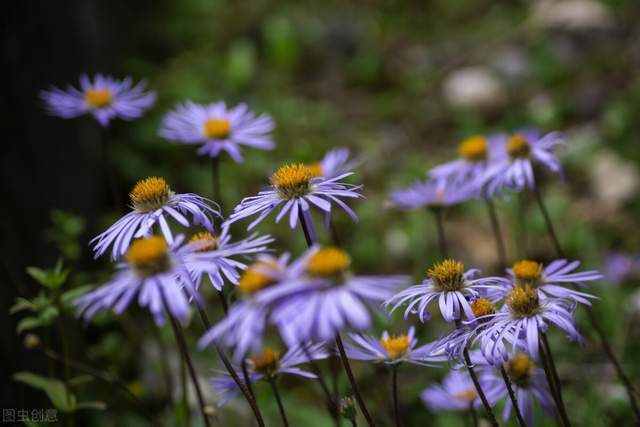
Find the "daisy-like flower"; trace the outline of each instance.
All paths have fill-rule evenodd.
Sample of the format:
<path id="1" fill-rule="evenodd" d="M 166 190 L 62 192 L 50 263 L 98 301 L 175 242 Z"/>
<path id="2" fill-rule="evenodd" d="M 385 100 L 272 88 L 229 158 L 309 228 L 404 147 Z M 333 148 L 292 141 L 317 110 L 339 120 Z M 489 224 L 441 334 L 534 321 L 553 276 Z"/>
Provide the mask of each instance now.
<path id="1" fill-rule="evenodd" d="M 246 257 L 268 251 L 268 244 L 273 242 L 273 238 L 269 235 L 261 236 L 254 234 L 245 239 L 232 243 L 228 228 L 223 228 L 221 234 L 217 235 L 209 231 L 201 231 L 192 236 L 187 246 L 192 250 L 193 256 L 186 262 L 186 266 L 193 278 L 196 288 L 199 288 L 202 279 L 206 276 L 217 291 L 222 290 L 225 278 L 232 284 L 237 285 L 240 275 L 239 270 L 243 270 L 248 266 L 235 258 L 240 257 Z"/>
<path id="2" fill-rule="evenodd" d="M 112 245 L 111 256 L 114 260 L 126 252 L 132 239 L 151 234 L 154 225 L 159 224 L 161 233 L 170 245 L 173 241 L 173 235 L 166 218 L 168 216 L 183 226 L 188 227 L 193 224 L 202 226 L 209 230 L 213 229 L 212 217 L 216 216 L 221 217 L 216 205 L 204 198 L 193 193 L 175 194 L 164 179 L 159 177 L 149 177 L 138 182 L 129 194 L 132 210 L 117 221 L 104 232 L 92 239 L 96 258 L 104 254 Z M 192 218 L 191 222 L 186 218 L 189 213 Z"/>
<path id="3" fill-rule="evenodd" d="M 356 222 L 357 217 L 354 211 L 341 199 L 346 198 L 363 198 L 359 191 L 363 187 L 345 183 L 340 181 L 354 173 L 344 173 L 332 178 L 327 179 L 316 176 L 314 171 L 308 166 L 301 164 L 288 164 L 277 169 L 270 179 L 271 185 L 256 196 L 248 197 L 244 199 L 237 205 L 225 224 L 227 225 L 254 215 L 259 215 L 248 227 L 248 231 L 253 228 L 281 205 L 283 205 L 276 217 L 276 223 L 289 213 L 289 224 L 291 228 L 295 228 L 297 224 L 299 213 L 309 210 L 313 205 L 326 214 L 329 214 L 334 203 L 344 210 Z"/>
<path id="4" fill-rule="evenodd" d="M 338 148 L 327 152 L 321 161 L 313 164 L 309 165 L 315 176 L 318 176 L 326 178 L 332 178 L 351 171 L 357 166 L 357 162 L 353 160 L 349 161 L 350 152 L 348 148 Z"/>
<path id="5" fill-rule="evenodd" d="M 554 152 L 555 147 L 563 143 L 562 135 L 556 131 L 542 136 L 536 131 L 520 131 L 506 138 L 499 153 L 487 168 L 481 184 L 488 195 L 493 195 L 505 188 L 520 191 L 525 188 L 535 188 L 534 164 L 539 165 L 559 175 L 562 170 L 561 165 Z"/>
<path id="6" fill-rule="evenodd" d="M 47 111 L 52 115 L 64 118 L 74 118 L 86 114 L 90 114 L 104 127 L 108 126 L 110 120 L 117 117 L 126 120 L 131 120 L 141 117 L 145 111 L 155 103 L 156 96 L 154 91 L 145 92 L 145 82 L 141 82 L 134 86 L 130 77 L 120 80 L 98 74 L 92 79 L 86 75 L 82 75 L 79 80 L 80 84 L 80 90 L 70 86 L 64 91 L 55 87 L 46 91 L 42 91 L 40 95 L 46 105 Z"/>
<path id="7" fill-rule="evenodd" d="M 496 156 L 496 148 L 500 144 L 503 137 L 499 135 L 487 137 L 480 135 L 474 135 L 463 140 L 458 146 L 458 159 L 439 165 L 429 171 L 429 177 L 441 183 L 445 182 L 455 186 L 463 186 L 467 184 L 475 184 L 483 177 L 487 167 Z"/>
<path id="8" fill-rule="evenodd" d="M 474 341 L 480 341 L 483 352 L 488 360 L 499 360 L 504 357 L 506 347 L 510 347 L 511 355 L 515 353 L 520 345 L 524 345 L 528 353 L 538 360 L 539 355 L 539 335 L 547 330 L 551 323 L 565 332 L 571 340 L 580 341 L 581 337 L 575 326 L 573 315 L 573 307 L 568 307 L 571 301 L 555 298 L 540 298 L 537 290 L 529 285 L 524 286 L 514 286 L 506 296 L 504 306 L 494 314 L 485 317 L 489 320 L 482 323 L 476 328 Z"/>
<path id="9" fill-rule="evenodd" d="M 495 284 L 495 278 L 477 278 L 480 272 L 476 269 L 470 269 L 465 272 L 463 262 L 448 259 L 436 264 L 427 271 L 427 277 L 421 284 L 410 287 L 398 293 L 384 302 L 384 306 L 391 306 L 391 313 L 404 304 L 408 303 L 404 313 L 406 319 L 410 313 L 417 313 L 422 323 L 431 318 L 427 308 L 431 302 L 437 300 L 441 314 L 446 322 L 451 322 L 461 320 L 464 314 L 468 319 L 473 319 L 474 315 L 469 300 L 480 296 L 485 289 L 489 288 Z"/>
<path id="10" fill-rule="evenodd" d="M 327 358 L 329 354 L 320 343 L 308 346 L 305 350 L 299 347 L 291 347 L 282 355 L 280 352 L 269 347 L 264 347 L 261 352 L 256 353 L 247 359 L 248 377 L 250 383 L 254 383 L 263 379 L 272 380 L 281 375 L 285 374 L 294 375 L 309 379 L 317 379 L 316 375 L 310 372 L 303 370 L 298 366 L 313 360 L 321 360 Z M 238 393 L 238 387 L 236 383 L 228 373 L 224 372 L 211 380 L 212 387 L 218 396 L 218 405 L 222 406 L 226 403 Z M 245 378 L 240 368 L 234 367 L 239 377 L 244 381 Z"/>
<path id="11" fill-rule="evenodd" d="M 467 411 L 471 408 L 480 408 L 481 402 L 471 378 L 466 371 L 458 370 L 451 370 L 443 380 L 441 384 L 433 384 L 423 391 L 421 395 L 421 399 L 428 408 L 433 411 L 445 411 L 449 410 L 460 411 Z"/>
<path id="12" fill-rule="evenodd" d="M 519 410 L 527 425 L 533 426 L 534 403 L 538 402 L 545 412 L 551 416 L 554 412 L 554 405 L 552 397 L 549 391 L 544 371 L 536 366 L 534 361 L 524 353 L 519 352 L 503 364 L 515 392 Z M 505 424 L 509 419 L 513 408 L 511 399 L 507 398 L 508 392 L 502 375 L 495 369 L 483 370 L 480 379 L 487 399 L 492 402 L 497 402 L 507 397 L 502 415 Z"/>
<path id="13" fill-rule="evenodd" d="M 391 193 L 389 202 L 393 206 L 402 210 L 412 210 L 425 207 L 440 208 L 450 206 L 464 202 L 474 197 L 474 193 L 471 187 L 457 184 L 448 184 L 443 181 L 431 179 L 424 181 L 418 181 L 414 183 L 409 187 L 397 190 Z"/>
<path id="14" fill-rule="evenodd" d="M 586 282 L 598 280 L 603 277 L 599 272 L 594 270 L 579 272 L 574 272 L 580 265 L 579 261 L 569 261 L 562 259 L 551 262 L 548 266 L 531 260 L 522 260 L 515 263 L 507 272 L 509 277 L 500 279 L 504 286 L 501 290 L 503 298 L 515 286 L 529 286 L 538 290 L 540 298 L 562 298 L 591 306 L 589 299 L 597 298 L 590 294 L 573 290 L 566 287 L 567 283 L 582 287 Z"/>
<path id="15" fill-rule="evenodd" d="M 275 146 L 271 134 L 275 126 L 273 119 L 265 114 L 257 116 L 243 103 L 228 109 L 224 102 L 218 102 L 205 105 L 187 102 L 178 106 L 164 117 L 160 131 L 160 135 L 166 139 L 180 143 L 201 145 L 197 154 L 218 157 L 222 151 L 227 152 L 233 160 L 239 163 L 243 161 L 241 146 L 245 146 L 265 150 L 271 150 Z"/>
<path id="16" fill-rule="evenodd" d="M 136 240 L 131 244 L 124 257 L 126 262 L 118 265 L 118 271 L 111 281 L 95 290 L 78 298 L 74 303 L 82 317 L 88 321 L 98 312 L 111 309 L 117 314 L 121 314 L 136 297 L 140 306 L 148 308 L 158 325 L 163 324 L 165 306 L 173 316 L 183 322 L 187 322 L 189 315 L 189 298 L 200 299 L 184 266 L 184 259 L 179 249 L 183 239 L 182 236 L 177 236 L 173 245 L 169 246 L 162 236 L 152 236 Z"/>
<path id="17" fill-rule="evenodd" d="M 353 334 L 349 334 L 350 341 L 345 342 L 345 350 L 350 359 L 366 361 L 381 362 L 388 364 L 398 364 L 402 362 L 426 366 L 435 366 L 434 363 L 446 360 L 445 357 L 433 355 L 433 344 L 427 344 L 417 347 L 417 340 L 415 337 L 415 327 L 410 327 L 407 333 L 398 335 L 392 336 L 385 330 L 379 340 L 369 335 Z"/>
<path id="18" fill-rule="evenodd" d="M 640 271 L 640 256 L 623 253 L 613 252 L 606 256 L 603 269 L 605 280 L 611 283 L 618 285 L 631 278 L 635 277 Z"/>
<path id="19" fill-rule="evenodd" d="M 270 288 L 290 279 L 290 270 L 287 266 L 289 257 L 286 253 L 278 258 L 268 255 L 262 255 L 241 274 L 238 285 L 241 296 L 240 300 L 230 307 L 228 314 L 201 337 L 198 344 L 201 349 L 215 342 L 227 347 L 234 349 L 233 360 L 240 361 L 250 351 L 259 351 L 265 331 L 270 321 L 271 306 L 259 299 L 260 295 Z"/>
<path id="20" fill-rule="evenodd" d="M 391 296 L 396 289 L 408 282 L 407 276 L 357 276 L 350 273 L 349 269 L 351 262 L 349 255 L 341 249 L 333 247 L 321 247 L 313 246 L 291 266 L 291 275 L 296 278 L 289 283 L 267 290 L 261 297 L 274 303 L 273 320 L 278 326 L 281 336 L 288 343 L 320 342 L 334 339 L 336 335 L 346 329 L 357 331 L 367 329 L 371 324 L 369 304 L 378 304 Z"/>

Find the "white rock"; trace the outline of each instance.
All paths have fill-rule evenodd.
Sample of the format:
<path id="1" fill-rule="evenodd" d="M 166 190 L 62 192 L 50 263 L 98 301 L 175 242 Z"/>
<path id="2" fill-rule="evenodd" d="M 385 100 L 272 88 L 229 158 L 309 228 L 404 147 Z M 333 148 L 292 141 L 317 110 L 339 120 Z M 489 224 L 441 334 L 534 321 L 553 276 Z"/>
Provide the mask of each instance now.
<path id="1" fill-rule="evenodd" d="M 451 73 L 444 83 L 444 94 L 445 98 L 450 105 L 454 107 L 469 108 L 489 108 L 502 105 L 506 99 L 505 89 L 499 79 L 487 68 L 478 66 L 460 69 Z"/>

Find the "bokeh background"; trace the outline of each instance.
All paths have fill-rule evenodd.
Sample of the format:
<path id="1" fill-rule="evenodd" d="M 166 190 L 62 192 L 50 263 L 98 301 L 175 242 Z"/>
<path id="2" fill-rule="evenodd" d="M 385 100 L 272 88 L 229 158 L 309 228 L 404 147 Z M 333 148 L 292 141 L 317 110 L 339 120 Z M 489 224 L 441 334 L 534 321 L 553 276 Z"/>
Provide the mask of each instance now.
<path id="1" fill-rule="evenodd" d="M 236 164 L 224 157 L 221 171 L 223 208 L 228 212 L 244 196 L 255 193 L 278 164 L 288 161 L 317 162 L 331 147 L 348 146 L 361 162 L 355 182 L 363 182 L 366 200 L 354 204 L 361 221 L 355 225 L 339 214 L 335 225 L 359 272 L 408 273 L 420 281 L 427 266 L 438 257 L 435 227 L 427 211 L 404 213 L 387 208 L 388 192 L 422 177 L 429 168 L 456 155 L 456 144 L 465 136 L 529 126 L 566 132 L 567 143 L 561 154 L 565 176 L 543 178 L 543 191 L 567 254 L 607 273 L 607 280 L 596 284 L 596 309 L 632 379 L 640 378 L 638 270 L 640 157 L 640 3 L 634 0 L 571 0 L 505 1 L 437 0 L 422 2 L 304 2 L 172 0 L 110 1 L 72 0 L 64 2 L 10 2 L 2 13 L 2 59 L 7 76 L 0 105 L 3 131 L 0 214 L 3 282 L 0 288 L 1 401 L 3 408 L 51 407 L 44 392 L 14 382 L 10 375 L 21 370 L 61 376 L 61 368 L 38 351 L 26 349 L 15 327 L 28 313 L 8 314 L 17 297 L 34 298 L 43 288 L 24 271 L 27 266 L 51 268 L 60 257 L 71 271 L 64 289 L 97 284 L 108 278 L 112 267 L 104 260 L 92 261 L 87 242 L 124 211 L 127 193 L 138 179 L 151 175 L 164 176 L 176 191 L 211 194 L 211 163 L 189 147 L 171 144 L 157 136 L 162 115 L 179 101 L 244 103 L 276 119 L 274 152 L 246 151 L 246 163 Z M 106 402 L 107 410 L 83 410 L 60 419 L 83 425 L 146 425 L 143 413 L 159 414 L 165 425 L 181 425 L 189 415 L 168 402 L 179 399 L 178 358 L 169 329 L 156 332 L 148 315 L 135 310 L 121 318 L 105 315 L 87 327 L 66 311 L 56 321 L 62 329 L 46 325 L 31 329 L 54 350 L 61 351 L 61 329 L 66 336 L 71 356 L 118 378 L 142 401 L 137 406 L 107 383 L 94 381 L 76 385 L 81 400 Z M 155 107 L 137 122 L 117 122 L 105 133 L 90 119 L 63 120 L 46 116 L 37 95 L 41 89 L 75 82 L 82 72 L 103 72 L 145 80 L 160 96 Z M 569 413 L 577 426 L 632 425 L 625 393 L 579 314 L 587 340 L 583 347 L 569 342 L 557 331 L 551 336 Z M 447 212 L 446 231 L 456 257 L 487 272 L 496 272 L 497 262 L 490 225 L 482 202 L 470 202 Z M 553 256 L 543 222 L 528 194 L 512 195 L 496 202 L 507 240 L 509 258 L 533 257 L 545 261 Z M 448 370 L 406 368 L 399 373 L 406 425 L 456 426 L 467 422 L 458 414 L 430 414 L 417 399 L 421 390 Z M 293 425 L 330 426 L 316 387 L 297 380 L 284 380 L 284 397 Z M 357 374 L 382 424 L 390 422 L 388 373 L 380 367 L 356 364 Z M 299 254 L 305 247 L 302 235 L 266 220 L 258 229 L 277 238 L 277 249 Z M 250 413 L 240 399 L 219 413 L 223 425 L 250 425 Z M 258 391 L 270 426 L 280 422 L 266 386 Z M 425 340 L 445 332 L 447 326 L 436 320 L 418 329 Z M 217 363 L 211 353 L 196 354 L 200 372 L 209 376 Z M 397 318 L 390 323 L 381 315 L 376 327 L 399 331 L 408 325 Z M 194 321 L 189 330 L 192 344 L 202 331 Z M 107 180 L 114 180 L 119 197 L 108 192 Z M 540 425 L 552 425 L 552 419 L 538 417 Z M 200 422 L 193 406 L 192 423 Z"/>

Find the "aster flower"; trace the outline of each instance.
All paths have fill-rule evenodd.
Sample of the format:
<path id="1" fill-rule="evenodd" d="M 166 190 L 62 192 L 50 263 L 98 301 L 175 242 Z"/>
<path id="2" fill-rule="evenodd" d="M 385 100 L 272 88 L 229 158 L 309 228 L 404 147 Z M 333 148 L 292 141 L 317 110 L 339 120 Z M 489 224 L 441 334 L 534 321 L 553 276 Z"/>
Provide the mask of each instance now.
<path id="1" fill-rule="evenodd" d="M 415 327 L 410 327 L 407 333 L 398 335 L 392 336 L 385 330 L 379 340 L 369 335 L 355 334 L 349 334 L 350 341 L 345 342 L 345 350 L 350 359 L 366 361 L 381 362 L 388 364 L 398 364 L 402 362 L 426 366 L 435 366 L 433 362 L 440 362 L 446 360 L 446 358 L 432 355 L 433 348 L 432 344 L 428 344 L 417 347 L 417 340 L 415 337 Z"/>
<path id="2" fill-rule="evenodd" d="M 186 260 L 186 267 L 191 274 L 195 284 L 198 289 L 204 276 L 207 276 L 215 289 L 221 292 L 225 279 L 237 286 L 240 275 L 239 270 L 246 269 L 246 264 L 236 259 L 236 257 L 245 257 L 267 251 L 269 243 L 273 243 L 273 239 L 270 235 L 262 236 L 254 234 L 247 238 L 232 243 L 228 228 L 223 228 L 220 235 L 216 235 L 209 231 L 204 231 L 194 234 L 187 245 L 192 255 Z"/>
<path id="3" fill-rule="evenodd" d="M 536 366 L 533 360 L 524 353 L 520 352 L 512 357 L 503 365 L 512 385 L 520 411 L 527 425 L 533 425 L 534 403 L 538 402 L 546 413 L 550 415 L 554 414 L 554 406 L 553 399 L 549 391 L 544 371 Z M 482 370 L 481 380 L 485 394 L 490 401 L 497 402 L 508 396 L 508 391 L 501 374 L 496 369 Z M 507 397 L 502 415 L 504 422 L 509 420 L 513 406 L 511 400 Z"/>
<path id="4" fill-rule="evenodd" d="M 519 345 L 524 345 L 528 353 L 538 360 L 539 355 L 539 335 L 547 330 L 550 324 L 555 325 L 565 332 L 571 340 L 580 341 L 581 337 L 575 326 L 571 301 L 555 298 L 540 298 L 537 290 L 529 285 L 513 287 L 506 296 L 504 306 L 494 314 L 486 316 L 488 320 L 482 323 L 476 328 L 474 341 L 480 340 L 482 349 L 487 360 L 498 360 L 504 357 L 506 347 L 511 347 L 511 355 L 517 351 Z"/>
<path id="5" fill-rule="evenodd" d="M 205 105 L 187 102 L 178 106 L 164 117 L 160 131 L 160 135 L 169 140 L 185 144 L 196 144 L 201 145 L 197 154 L 218 157 L 224 150 L 238 163 L 243 161 L 241 145 L 270 151 L 275 145 L 270 134 L 276 126 L 270 116 L 264 114 L 257 116 L 243 103 L 228 109 L 224 102 L 218 102 Z"/>
<path id="6" fill-rule="evenodd" d="M 239 279 L 238 286 L 241 296 L 238 302 L 231 306 L 226 316 L 203 335 L 199 341 L 199 347 L 203 348 L 215 342 L 234 349 L 234 360 L 239 361 L 250 351 L 258 351 L 262 345 L 262 340 L 269 321 L 271 307 L 258 297 L 267 290 L 290 278 L 290 270 L 287 266 L 289 255 L 285 254 L 277 258 L 270 255 L 263 254 L 243 272 Z"/>
<path id="7" fill-rule="evenodd" d="M 488 165 L 493 161 L 497 153 L 497 148 L 503 140 L 502 135 L 495 135 L 487 137 L 480 135 L 474 135 L 463 140 L 458 146 L 458 159 L 439 165 L 431 169 L 428 174 L 430 178 L 440 183 L 444 183 L 458 187 L 469 185 L 473 187 L 483 178 Z"/>
<path id="8" fill-rule="evenodd" d="M 179 249 L 183 240 L 182 236 L 177 236 L 173 245 L 169 246 L 162 236 L 152 236 L 136 240 L 131 244 L 124 257 L 126 262 L 118 265 L 118 271 L 110 282 L 80 297 L 74 302 L 81 316 L 88 322 L 97 312 L 112 309 L 117 314 L 122 314 L 136 297 L 140 306 L 148 308 L 158 325 L 163 324 L 165 304 L 171 315 L 185 323 L 189 316 L 189 307 L 188 300 L 192 298 L 199 299 L 184 264 L 184 259 Z"/>
<path id="9" fill-rule="evenodd" d="M 117 117 L 126 120 L 131 120 L 141 117 L 145 111 L 155 103 L 156 98 L 155 91 L 145 92 L 145 81 L 133 86 L 130 76 L 121 81 L 109 76 L 98 74 L 92 79 L 86 75 L 82 75 L 79 80 L 80 84 L 80 90 L 70 86 L 64 91 L 55 87 L 47 91 L 42 91 L 40 95 L 46 105 L 47 111 L 52 115 L 64 118 L 74 118 L 89 113 L 104 127 L 108 126 L 110 120 Z"/>
<path id="10" fill-rule="evenodd" d="M 264 347 L 260 352 L 255 354 L 247 359 L 248 377 L 250 383 L 254 383 L 264 379 L 271 380 L 281 375 L 285 374 L 294 375 L 309 379 L 317 379 L 316 375 L 310 372 L 303 370 L 299 366 L 312 360 L 319 360 L 327 358 L 329 354 L 320 343 L 308 346 L 305 350 L 300 347 L 291 347 L 282 356 L 280 352 L 268 347 Z M 228 373 L 225 372 L 212 379 L 211 384 L 219 399 L 218 402 L 219 406 L 223 406 L 238 393 L 238 386 Z M 234 366 L 239 378 L 244 380 L 245 378 L 240 368 Z"/>
<path id="11" fill-rule="evenodd" d="M 452 370 L 443 380 L 441 384 L 434 384 L 425 389 L 421 395 L 421 399 L 428 408 L 433 411 L 444 411 L 448 410 L 463 411 L 467 411 L 471 408 L 478 408 L 482 405 L 475 387 L 471 378 L 467 372 L 459 370 Z"/>
<path id="12" fill-rule="evenodd" d="M 536 131 L 521 131 L 510 136 L 502 143 L 503 147 L 488 167 L 482 180 L 482 186 L 488 195 L 493 195 L 505 188 L 519 191 L 525 188 L 535 188 L 534 165 L 539 165 L 557 174 L 561 173 L 561 165 L 554 152 L 555 147 L 563 143 L 562 135 L 556 131 L 542 136 Z"/>
<path id="13" fill-rule="evenodd" d="M 495 282 L 495 278 L 477 278 L 480 271 L 476 269 L 464 270 L 464 265 L 460 262 L 449 259 L 438 263 L 431 268 L 427 270 L 427 278 L 419 285 L 412 286 L 396 294 L 384 302 L 384 306 L 391 306 L 391 313 L 404 304 L 409 303 L 404 313 L 405 318 L 411 313 L 417 313 L 422 322 L 431 319 L 427 308 L 431 302 L 437 300 L 440 311 L 445 321 L 450 322 L 461 320 L 463 315 L 470 319 L 474 318 L 473 311 L 468 299 L 479 297 L 484 290 L 490 288 Z"/>
<path id="14" fill-rule="evenodd" d="M 609 282 L 617 285 L 635 276 L 640 270 L 640 258 L 629 254 L 613 252 L 607 255 L 604 262 L 604 277 Z"/>
<path id="15" fill-rule="evenodd" d="M 457 184 L 448 184 L 443 181 L 431 179 L 424 181 L 417 181 L 407 188 L 396 190 L 390 194 L 390 204 L 402 210 L 411 210 L 425 207 L 440 208 L 450 206 L 461 203 L 474 197 L 474 194 L 471 187 Z"/>
<path id="16" fill-rule="evenodd" d="M 379 303 L 390 297 L 396 288 L 408 282 L 408 278 L 404 276 L 356 276 L 349 272 L 351 260 L 348 254 L 343 250 L 333 247 L 321 248 L 314 245 L 291 266 L 291 275 L 296 278 L 287 283 L 268 290 L 260 297 L 274 305 L 273 320 L 278 326 L 281 335 L 287 343 L 318 342 L 332 340 L 340 332 L 346 329 L 360 331 L 368 328 L 371 324 L 369 305 Z"/>
<path id="17" fill-rule="evenodd" d="M 209 230 L 213 229 L 212 216 L 221 216 L 215 204 L 208 200 L 193 193 L 175 194 L 163 178 L 157 177 L 151 177 L 140 181 L 135 185 L 129 195 L 131 202 L 132 211 L 125 215 L 117 221 L 104 232 L 92 239 L 93 247 L 96 258 L 105 253 L 112 245 L 111 256 L 113 260 L 125 253 L 132 239 L 151 234 L 154 225 L 159 223 L 160 231 L 170 245 L 173 241 L 173 236 L 166 217 L 172 218 L 181 225 L 188 227 L 193 224 L 202 226 Z M 192 218 L 191 222 L 186 218 L 189 213 Z"/>
<path id="18" fill-rule="evenodd" d="M 357 217 L 354 211 L 341 199 L 346 198 L 361 198 L 362 196 L 359 191 L 362 187 L 344 183 L 340 181 L 353 173 L 345 173 L 329 179 L 317 177 L 311 168 L 302 164 L 288 164 L 279 168 L 270 178 L 271 185 L 256 196 L 248 197 L 242 200 L 228 219 L 225 225 L 244 219 L 257 214 L 258 218 L 248 226 L 249 231 L 253 228 L 277 208 L 284 204 L 276 217 L 276 223 L 289 213 L 289 224 L 291 228 L 296 228 L 299 212 L 309 211 L 312 205 L 316 207 L 326 214 L 330 213 L 334 203 L 344 210 L 356 222 Z"/>
<path id="19" fill-rule="evenodd" d="M 600 273 L 594 270 L 579 272 L 574 272 L 580 265 L 579 261 L 569 261 L 560 259 L 552 262 L 546 266 L 533 260 L 522 260 L 515 263 L 511 268 L 507 270 L 508 278 L 498 279 L 504 286 L 498 292 L 504 296 L 511 291 L 514 286 L 530 286 L 538 291 L 540 298 L 562 298 L 586 305 L 591 305 L 589 299 L 597 298 L 590 294 L 573 290 L 566 287 L 567 283 L 583 287 L 585 282 L 598 280 L 603 277 Z"/>

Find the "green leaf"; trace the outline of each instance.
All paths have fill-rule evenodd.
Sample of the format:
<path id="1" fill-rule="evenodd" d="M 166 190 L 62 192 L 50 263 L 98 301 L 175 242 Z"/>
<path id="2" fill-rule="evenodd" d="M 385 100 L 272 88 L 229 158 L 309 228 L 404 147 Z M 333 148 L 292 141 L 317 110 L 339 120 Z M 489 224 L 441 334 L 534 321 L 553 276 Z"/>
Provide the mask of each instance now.
<path id="1" fill-rule="evenodd" d="M 35 280 L 40 284 L 48 287 L 48 277 L 47 272 L 39 268 L 35 267 L 27 267 L 26 272 Z"/>
<path id="2" fill-rule="evenodd" d="M 63 382 L 56 379 L 41 376 L 28 372 L 20 372 L 13 375 L 13 379 L 45 392 L 55 407 L 64 412 L 72 412 L 77 408 L 75 396 L 69 392 Z"/>
<path id="3" fill-rule="evenodd" d="M 20 297 L 18 297 L 17 299 L 16 297 L 16 301 L 14 304 L 10 309 L 9 313 L 12 314 L 25 310 L 29 310 L 34 311 L 37 309 L 36 305 L 30 301 L 24 298 Z"/>
<path id="4" fill-rule="evenodd" d="M 26 317 L 19 321 L 16 328 L 16 334 L 20 334 L 25 331 L 34 329 L 44 325 L 46 323 L 42 319 L 35 317 Z"/>
<path id="5" fill-rule="evenodd" d="M 50 307 L 46 307 L 40 314 L 39 317 L 44 324 L 48 324 L 50 323 L 59 316 L 59 311 L 56 307 L 52 306 L 48 306 Z"/>
<path id="6" fill-rule="evenodd" d="M 89 401 L 85 402 L 81 402 L 76 405 L 76 409 L 89 409 L 104 410 L 107 408 L 107 404 L 105 402 L 99 401 Z"/>
<path id="7" fill-rule="evenodd" d="M 75 300 L 89 291 L 93 289 L 93 285 L 84 285 L 72 289 L 63 293 L 60 297 L 62 304 L 66 306 L 71 306 Z"/>

